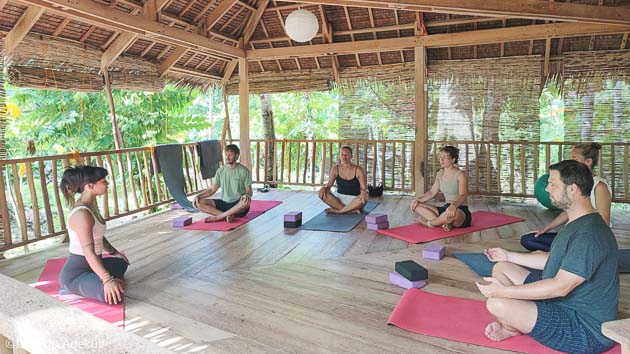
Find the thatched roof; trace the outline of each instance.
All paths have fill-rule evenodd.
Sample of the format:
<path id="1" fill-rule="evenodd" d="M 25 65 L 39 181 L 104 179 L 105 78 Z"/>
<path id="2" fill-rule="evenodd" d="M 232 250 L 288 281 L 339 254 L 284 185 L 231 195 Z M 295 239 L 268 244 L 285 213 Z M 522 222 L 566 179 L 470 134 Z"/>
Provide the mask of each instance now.
<path id="1" fill-rule="evenodd" d="M 0 0 L 0 32 L 4 33 L 10 82 L 17 85 L 82 90 L 98 90 L 102 85 L 98 72 L 105 66 L 112 74 L 113 86 L 149 90 L 160 90 L 164 79 L 175 83 L 205 87 L 236 80 L 238 70 L 237 59 L 246 57 L 254 91 L 274 91 L 324 89 L 348 77 L 370 73 L 387 74 L 381 71 L 414 62 L 414 46 L 426 44 L 428 60 L 462 60 L 530 55 L 541 55 L 548 63 L 567 52 L 627 49 L 630 29 L 630 0 L 581 0 L 574 2 L 559 2 L 515 0 L 501 5 L 495 1 L 479 6 L 477 1 L 462 0 L 455 9 L 446 0 L 304 0 L 305 3 L 262 0 L 24 0 L 11 1 Z M 291 12 L 300 7 L 313 12 L 320 22 L 320 31 L 310 43 L 297 43 L 290 40 L 284 30 L 284 21 Z M 294 77 L 289 84 L 286 77 Z"/>

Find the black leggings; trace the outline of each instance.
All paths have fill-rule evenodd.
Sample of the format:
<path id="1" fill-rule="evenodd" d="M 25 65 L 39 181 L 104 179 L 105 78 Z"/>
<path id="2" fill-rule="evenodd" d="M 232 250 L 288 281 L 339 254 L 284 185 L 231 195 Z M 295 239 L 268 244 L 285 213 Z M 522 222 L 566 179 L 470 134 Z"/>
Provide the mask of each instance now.
<path id="1" fill-rule="evenodd" d="M 523 247 L 531 251 L 540 251 L 549 252 L 551 245 L 553 240 L 557 234 L 556 232 L 549 232 L 538 235 L 538 237 L 534 237 L 535 233 L 531 233 L 521 236 L 521 243 Z"/>
<path id="2" fill-rule="evenodd" d="M 67 261 L 62 270 L 59 277 L 59 285 L 73 294 L 105 302 L 102 282 L 96 273 L 92 270 L 84 256 L 70 254 Z M 109 257 L 107 258 L 101 258 L 102 263 L 106 270 L 115 278 L 121 279 L 129 266 L 123 259 L 115 257 Z"/>

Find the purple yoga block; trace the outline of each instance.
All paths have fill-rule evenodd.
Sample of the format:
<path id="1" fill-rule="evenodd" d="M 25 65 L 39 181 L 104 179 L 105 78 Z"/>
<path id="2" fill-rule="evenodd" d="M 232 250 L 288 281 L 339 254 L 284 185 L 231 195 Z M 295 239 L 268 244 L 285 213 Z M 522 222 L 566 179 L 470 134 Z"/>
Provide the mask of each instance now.
<path id="1" fill-rule="evenodd" d="M 172 205 L 171 203 L 170 209 L 173 210 L 180 210 L 184 208 L 178 203 L 173 203 Z"/>
<path id="2" fill-rule="evenodd" d="M 424 247 L 422 254 L 423 258 L 428 259 L 436 260 L 440 260 L 444 257 L 445 251 L 445 247 L 444 245 L 436 244 L 428 244 L 428 245 Z"/>
<path id="3" fill-rule="evenodd" d="M 293 222 L 295 222 L 302 219 L 302 212 L 298 211 L 292 211 L 284 215 L 284 221 Z"/>
<path id="4" fill-rule="evenodd" d="M 365 218 L 366 222 L 369 224 L 377 224 L 381 223 L 388 222 L 388 216 L 385 214 L 368 214 Z"/>
<path id="5" fill-rule="evenodd" d="M 389 222 L 387 221 L 383 222 L 377 223 L 367 223 L 367 229 L 371 230 L 375 230 L 388 229 L 389 227 Z"/>
<path id="6" fill-rule="evenodd" d="M 188 216 L 182 216 L 172 220 L 172 227 L 181 227 L 186 226 L 192 224 L 192 217 Z"/>
<path id="7" fill-rule="evenodd" d="M 420 280 L 413 282 L 405 278 L 401 275 L 396 272 L 390 272 L 389 275 L 389 279 L 392 284 L 397 285 L 406 289 L 415 288 L 421 288 L 425 286 L 426 284 L 426 280 Z"/>

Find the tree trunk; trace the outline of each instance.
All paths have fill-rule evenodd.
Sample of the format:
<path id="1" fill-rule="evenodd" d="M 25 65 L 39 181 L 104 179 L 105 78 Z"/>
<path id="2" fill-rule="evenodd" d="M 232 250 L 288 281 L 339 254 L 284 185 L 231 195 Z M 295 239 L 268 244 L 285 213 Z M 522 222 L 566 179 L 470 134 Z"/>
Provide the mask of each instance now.
<path id="1" fill-rule="evenodd" d="M 613 96 L 613 131 L 620 139 L 622 130 L 621 123 L 623 110 L 622 109 L 622 94 L 623 86 L 621 81 L 618 81 L 615 85 Z"/>
<path id="2" fill-rule="evenodd" d="M 594 105 L 593 101 L 594 97 L 594 93 L 588 92 L 583 97 L 582 121 L 581 134 L 581 141 L 587 142 L 593 140 L 592 129 L 594 114 Z"/>
<path id="3" fill-rule="evenodd" d="M 273 117 L 273 113 L 270 94 L 260 94 L 261 112 L 263 124 L 264 136 L 265 140 L 276 140 Z M 275 143 L 266 143 L 266 150 L 267 152 L 264 164 L 265 168 L 265 181 L 274 181 L 274 171 Z M 269 187 L 276 188 L 277 184 L 269 184 Z"/>
<path id="4" fill-rule="evenodd" d="M 106 71 L 103 73 L 105 81 L 105 88 L 108 99 L 110 105 L 112 126 L 113 134 L 115 149 L 118 150 L 122 149 L 125 147 L 123 138 L 118 126 L 117 117 L 116 119 L 114 100 L 112 95 L 111 86 L 109 75 L 110 74 Z"/>

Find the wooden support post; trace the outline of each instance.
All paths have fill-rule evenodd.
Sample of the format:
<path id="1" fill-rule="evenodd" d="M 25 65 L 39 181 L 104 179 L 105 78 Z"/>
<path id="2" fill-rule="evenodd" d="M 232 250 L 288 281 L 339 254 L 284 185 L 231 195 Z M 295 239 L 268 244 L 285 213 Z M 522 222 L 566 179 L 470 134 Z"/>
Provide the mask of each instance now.
<path id="1" fill-rule="evenodd" d="M 426 48 L 423 46 L 414 47 L 415 83 L 415 122 L 416 128 L 415 135 L 413 163 L 414 187 L 417 196 L 425 192 L 426 151 L 428 113 L 427 110 L 426 73 L 427 62 L 426 61 Z"/>
<path id="2" fill-rule="evenodd" d="M 251 170 L 252 165 L 250 149 L 249 124 L 249 84 L 248 79 L 249 73 L 247 59 L 243 58 L 239 58 L 239 116 L 240 134 L 239 138 L 241 154 L 240 155 L 240 163 L 247 167 Z"/>
<path id="3" fill-rule="evenodd" d="M 113 133 L 115 148 L 117 150 L 124 148 L 124 144 L 122 136 L 119 129 L 116 117 L 115 111 L 115 107 L 111 89 L 111 84 L 109 76 L 109 72 L 105 70 L 103 73 L 105 80 L 105 87 L 106 93 L 108 97 L 111 113 L 111 117 Z"/>

